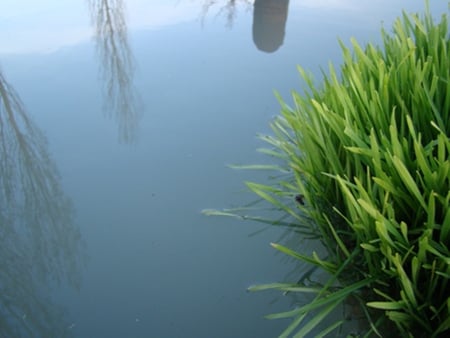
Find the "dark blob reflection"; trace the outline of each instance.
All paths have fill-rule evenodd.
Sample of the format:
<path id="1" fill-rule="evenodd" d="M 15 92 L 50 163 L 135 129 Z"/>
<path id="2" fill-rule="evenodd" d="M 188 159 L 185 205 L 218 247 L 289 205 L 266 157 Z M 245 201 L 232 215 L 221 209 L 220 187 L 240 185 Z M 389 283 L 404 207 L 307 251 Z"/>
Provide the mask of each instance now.
<path id="1" fill-rule="evenodd" d="M 255 0 L 253 16 L 253 41 L 259 50 L 270 53 L 275 52 L 283 44 L 285 33 L 285 28 L 287 19 L 289 0 Z"/>
<path id="2" fill-rule="evenodd" d="M 99 58 L 100 70 L 105 86 L 104 108 L 109 117 L 113 117 L 117 120 L 119 128 L 119 141 L 126 143 L 130 143 L 134 142 L 137 136 L 137 130 L 140 112 L 139 113 L 138 96 L 133 82 L 134 76 L 134 61 L 128 40 L 127 26 L 125 18 L 124 0 L 88 0 L 93 24 L 95 28 L 95 40 L 97 51 Z"/>
<path id="3" fill-rule="evenodd" d="M 253 22 L 252 33 L 254 43 L 258 49 L 264 52 L 271 53 L 277 51 L 284 42 L 285 30 L 288 13 L 289 0 L 255 0 L 253 6 Z M 208 0 L 204 2 L 202 10 L 202 22 L 212 7 L 216 5 L 220 4 L 218 14 L 222 14 L 226 16 L 227 26 L 231 28 L 237 15 L 238 4 L 251 8 L 251 2 L 247 0 L 227 0 L 222 2 L 215 0 Z"/>
<path id="4" fill-rule="evenodd" d="M 62 191 L 57 170 L 48 153 L 45 137 L 29 117 L 18 95 L 0 72 L 0 251 L 0 337 L 64 337 L 71 336 L 70 324 L 65 321 L 63 311 L 49 301 L 46 290 L 64 280 L 68 280 L 72 286 L 77 287 L 79 283 L 82 248 L 82 243 L 79 229 L 73 224 L 73 213 L 70 201 Z"/>

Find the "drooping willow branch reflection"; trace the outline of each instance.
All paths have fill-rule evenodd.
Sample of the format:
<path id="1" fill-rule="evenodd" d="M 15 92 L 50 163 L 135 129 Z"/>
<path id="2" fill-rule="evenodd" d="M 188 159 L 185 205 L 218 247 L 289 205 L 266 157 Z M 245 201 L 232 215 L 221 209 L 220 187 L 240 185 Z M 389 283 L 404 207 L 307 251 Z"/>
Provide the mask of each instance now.
<path id="1" fill-rule="evenodd" d="M 109 116 L 116 118 L 119 126 L 119 140 L 126 143 L 130 143 L 134 141 L 137 135 L 137 130 L 139 119 L 139 103 L 138 95 L 133 83 L 134 75 L 134 59 L 129 45 L 127 27 L 124 4 L 124 0 L 88 0 L 92 22 L 95 28 L 95 32 L 94 36 L 98 55 L 100 62 L 100 72 L 104 82 L 105 90 L 104 107 Z"/>
<path id="2" fill-rule="evenodd" d="M 42 295 L 42 286 L 57 283 L 63 279 L 69 281 L 72 286 L 78 286 L 80 277 L 80 257 L 83 247 L 79 229 L 74 225 L 72 208 L 69 200 L 62 191 L 57 170 L 48 153 L 46 139 L 27 114 L 23 104 L 12 86 L 8 83 L 0 71 L 0 238 L 1 242 L 0 251 L 0 336 L 10 337 L 51 336 L 66 336 L 67 325 L 63 322 L 62 313 Z"/>

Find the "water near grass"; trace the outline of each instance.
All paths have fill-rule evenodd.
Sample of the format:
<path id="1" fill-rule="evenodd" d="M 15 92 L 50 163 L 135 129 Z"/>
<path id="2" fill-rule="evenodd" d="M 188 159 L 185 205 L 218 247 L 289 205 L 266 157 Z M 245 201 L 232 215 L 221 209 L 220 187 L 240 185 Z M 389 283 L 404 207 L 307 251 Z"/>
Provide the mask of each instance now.
<path id="1" fill-rule="evenodd" d="M 279 111 L 273 90 L 288 98 L 292 89 L 302 88 L 295 66 L 300 65 L 316 74 L 330 62 L 340 63 L 340 51 L 336 38 L 378 42 L 381 23 L 388 28 L 401 10 L 416 11 L 423 9 L 423 1 L 308 1 L 245 1 L 157 0 L 21 1 L 0 3 L 0 234 L 2 241 L 0 252 L 0 337 L 276 337 L 288 323 L 264 320 L 263 315 L 288 309 L 298 300 L 276 293 L 246 293 L 246 288 L 255 283 L 297 280 L 303 271 L 268 245 L 282 238 L 297 242 L 298 249 L 308 253 L 315 245 L 292 237 L 282 229 L 233 219 L 204 217 L 200 211 L 205 208 L 239 207 L 255 198 L 244 190 L 243 180 L 264 181 L 263 173 L 233 171 L 225 165 L 262 163 L 268 159 L 254 150 L 261 146 L 255 134 L 268 131 L 269 120 Z M 437 16 L 447 10 L 447 1 L 432 1 L 431 12 Z"/>

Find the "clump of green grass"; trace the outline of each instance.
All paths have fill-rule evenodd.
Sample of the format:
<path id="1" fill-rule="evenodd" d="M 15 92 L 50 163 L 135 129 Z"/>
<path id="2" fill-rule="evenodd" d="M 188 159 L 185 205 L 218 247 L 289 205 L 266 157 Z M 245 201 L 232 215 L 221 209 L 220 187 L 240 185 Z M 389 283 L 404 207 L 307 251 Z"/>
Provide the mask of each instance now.
<path id="1" fill-rule="evenodd" d="M 268 318 L 292 318 L 291 324 L 281 336 L 304 337 L 319 325 L 328 314 L 351 297 L 361 304 L 360 312 L 367 320 L 366 336 L 439 337 L 450 330 L 450 44 L 447 15 L 443 15 L 437 23 L 426 8 L 424 16 L 405 14 L 395 22 L 392 32 L 382 31 L 383 45 L 379 47 L 369 44 L 363 47 L 353 40 L 351 50 L 341 43 L 344 60 L 338 72 L 331 64 L 320 88 L 303 69 L 298 69 L 309 87 L 305 95 L 293 94 L 293 108 L 280 99 L 282 114 L 272 123 L 273 135 L 263 137 L 272 147 L 265 152 L 280 159 L 291 175 L 273 185 L 248 183 L 250 189 L 299 221 L 309 218 L 315 222 L 308 224 L 311 234 L 317 234 L 329 252 L 327 257 L 307 256 L 279 244 L 272 244 L 275 248 L 300 260 L 306 261 L 328 272 L 331 278 L 319 288 L 305 283 L 260 285 L 250 288 L 255 291 L 271 288 L 292 292 L 311 292 L 317 294 L 312 302 L 284 313 L 274 314 Z M 344 321 L 337 321 L 316 335 L 324 336 L 338 328 Z M 292 198 L 300 195 L 305 205 L 289 206 L 286 197 Z"/>

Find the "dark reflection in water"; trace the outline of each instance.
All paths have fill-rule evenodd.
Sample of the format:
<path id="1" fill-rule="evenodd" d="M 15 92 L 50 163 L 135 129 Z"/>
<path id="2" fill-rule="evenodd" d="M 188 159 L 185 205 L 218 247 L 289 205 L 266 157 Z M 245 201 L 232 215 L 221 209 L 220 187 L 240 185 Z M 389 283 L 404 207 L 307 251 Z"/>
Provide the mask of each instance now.
<path id="1" fill-rule="evenodd" d="M 134 73 L 134 59 L 129 45 L 127 29 L 127 25 L 125 17 L 125 5 L 123 0 L 88 0 L 92 21 L 95 28 L 95 42 L 100 63 L 100 72 L 104 82 L 104 89 L 105 93 L 104 102 L 104 109 L 110 117 L 114 117 L 117 120 L 119 129 L 119 141 L 126 143 L 130 143 L 134 142 L 137 136 L 137 131 L 140 115 L 138 95 L 133 83 Z"/>
<path id="2" fill-rule="evenodd" d="M 259 50 L 270 53 L 275 52 L 283 44 L 285 33 L 285 28 L 287 19 L 289 0 L 255 0 L 253 16 L 253 41 Z"/>
<path id="3" fill-rule="evenodd" d="M 45 137 L 28 116 L 22 103 L 16 92 L 0 72 L 0 256 L 0 337 L 61 337 L 70 336 L 70 324 L 64 321 L 64 312 L 48 299 L 48 293 L 44 291 L 64 280 L 68 280 L 73 287 L 78 287 L 80 278 L 81 256 L 83 247 L 79 230 L 73 223 L 73 211 L 69 200 L 62 191 L 57 170 L 48 153 Z"/>
<path id="4" fill-rule="evenodd" d="M 253 22 L 252 31 L 254 43 L 258 49 L 264 52 L 271 53 L 277 51 L 284 42 L 285 30 L 288 13 L 289 0 L 255 0 L 253 6 Z M 218 10 L 218 14 L 225 15 L 227 22 L 227 26 L 231 28 L 237 15 L 237 4 L 251 6 L 250 1 L 246 0 L 236 1 L 238 0 L 226 0 Z M 218 1 L 213 0 L 209 0 L 204 3 L 202 10 L 202 22 L 213 6 L 218 4 Z"/>

